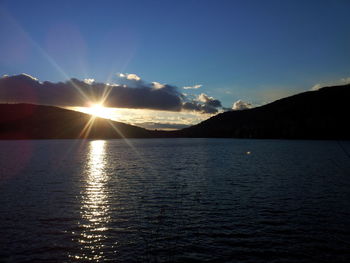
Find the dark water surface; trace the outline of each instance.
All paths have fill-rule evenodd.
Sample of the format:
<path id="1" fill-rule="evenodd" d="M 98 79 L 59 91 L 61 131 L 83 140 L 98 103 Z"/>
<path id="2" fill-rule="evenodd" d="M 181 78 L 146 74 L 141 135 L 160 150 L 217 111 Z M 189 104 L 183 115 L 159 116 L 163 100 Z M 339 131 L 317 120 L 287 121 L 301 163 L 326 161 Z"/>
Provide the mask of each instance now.
<path id="1" fill-rule="evenodd" d="M 134 139 L 126 142 L 121 140 L 93 141 L 71 140 L 15 141 L 0 141 L 0 262 L 208 262 L 350 262 L 350 158 L 350 142 L 322 141 L 244 140 L 227 139 Z"/>

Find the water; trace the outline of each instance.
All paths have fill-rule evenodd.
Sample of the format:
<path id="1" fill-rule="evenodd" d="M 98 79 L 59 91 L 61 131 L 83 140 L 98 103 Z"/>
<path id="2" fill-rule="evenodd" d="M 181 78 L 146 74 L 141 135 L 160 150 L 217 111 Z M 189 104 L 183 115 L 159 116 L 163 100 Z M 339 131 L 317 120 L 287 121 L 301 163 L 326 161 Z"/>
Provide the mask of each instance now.
<path id="1" fill-rule="evenodd" d="M 68 140 L 18 141 L 0 141 L 0 262 L 198 262 L 350 262 L 350 163 L 349 158 L 350 142 L 212 139 L 135 139 L 126 141 L 118 140 L 96 141 Z"/>

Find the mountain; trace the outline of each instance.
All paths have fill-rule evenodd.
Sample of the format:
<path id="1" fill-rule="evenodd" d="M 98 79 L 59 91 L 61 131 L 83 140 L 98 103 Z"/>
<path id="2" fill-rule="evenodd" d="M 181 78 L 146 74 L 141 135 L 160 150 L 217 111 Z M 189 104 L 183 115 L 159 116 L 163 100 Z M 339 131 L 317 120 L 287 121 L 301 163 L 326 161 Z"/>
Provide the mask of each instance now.
<path id="1" fill-rule="evenodd" d="M 83 132 L 92 117 L 87 114 L 51 106 L 45 106 L 29 104 L 0 104 L 0 139 L 33 139 L 98 138 L 102 139 L 113 138 L 163 138 L 186 137 L 245 138 L 268 138 L 291 139 L 350 139 L 350 127 L 349 123 L 350 117 L 350 84 L 341 86 L 326 87 L 316 91 L 309 91 L 275 101 L 266 105 L 246 110 L 224 112 L 198 124 L 178 131 L 152 131 L 118 122 L 100 118 L 96 118 L 92 123 L 89 133 Z"/>
<path id="2" fill-rule="evenodd" d="M 177 131 L 175 136 L 180 137 L 219 137 L 252 138 L 270 138 L 293 139 L 350 139 L 350 84 L 339 86 L 327 87 L 314 91 L 310 91 L 298 94 L 290 97 L 284 98 L 263 106 L 245 110 L 224 112 L 213 117 L 196 125 Z"/>
<path id="3" fill-rule="evenodd" d="M 45 106 L 29 104 L 0 104 L 0 139 L 55 139 L 88 138 L 120 138 L 124 137 L 129 138 L 147 138 L 155 136 L 153 131 L 122 123 L 96 117 L 91 124 L 91 129 L 87 133 L 89 125 L 87 125 L 92 117 L 91 115 L 51 106 Z"/>

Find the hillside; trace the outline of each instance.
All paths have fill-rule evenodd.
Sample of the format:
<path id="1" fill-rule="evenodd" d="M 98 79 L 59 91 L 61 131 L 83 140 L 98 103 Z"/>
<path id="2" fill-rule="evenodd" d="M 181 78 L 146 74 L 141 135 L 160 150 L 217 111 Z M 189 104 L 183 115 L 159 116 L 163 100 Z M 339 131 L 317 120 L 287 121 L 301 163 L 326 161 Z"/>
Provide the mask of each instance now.
<path id="1" fill-rule="evenodd" d="M 48 139 L 83 138 L 119 138 L 123 137 L 132 138 L 146 138 L 154 136 L 153 132 L 145 129 L 134 126 L 108 120 L 100 118 L 96 118 L 92 124 L 89 132 L 84 132 L 84 128 L 91 118 L 90 115 L 78 112 L 51 106 L 42 106 L 30 104 L 0 104 L 0 139 Z"/>
<path id="2" fill-rule="evenodd" d="M 126 124 L 96 117 L 92 124 L 89 133 L 82 131 L 92 117 L 87 114 L 51 106 L 44 106 L 28 104 L 0 104 L 0 139 L 44 139 L 85 138 L 158 138 L 188 137 L 237 138 L 269 138 L 292 139 L 350 139 L 350 130 L 349 126 L 350 109 L 349 105 L 350 97 L 350 85 L 326 87 L 316 91 L 309 91 L 275 101 L 269 104 L 251 109 L 238 111 L 230 111 L 222 113 L 191 127 L 176 131 L 152 131 Z"/>
<path id="3" fill-rule="evenodd" d="M 231 111 L 222 113 L 191 127 L 176 132 L 176 136 L 185 137 L 226 137 L 249 138 L 272 138 L 295 139 L 350 139 L 350 127 L 349 123 L 350 117 L 350 84 L 341 86 L 326 87 L 316 91 L 310 91 L 302 93 L 289 97 L 281 99 L 269 104 L 251 109 L 239 111 Z"/>

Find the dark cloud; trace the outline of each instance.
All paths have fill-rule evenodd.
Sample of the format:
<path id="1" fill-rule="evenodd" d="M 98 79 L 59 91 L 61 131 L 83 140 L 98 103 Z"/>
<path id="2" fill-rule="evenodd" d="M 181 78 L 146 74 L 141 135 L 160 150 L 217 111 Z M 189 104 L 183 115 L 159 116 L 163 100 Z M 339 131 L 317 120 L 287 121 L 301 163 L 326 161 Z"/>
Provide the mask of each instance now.
<path id="1" fill-rule="evenodd" d="M 86 79 L 82 81 L 74 78 L 67 81 L 54 83 L 49 81 L 41 82 L 35 78 L 25 74 L 11 76 L 5 76 L 0 79 L 0 101 L 13 103 L 20 102 L 48 105 L 65 106 L 89 106 L 89 104 L 104 101 L 104 105 L 109 107 L 162 110 L 169 111 L 179 111 L 184 110 L 205 113 L 217 113 L 221 105 L 220 101 L 206 95 L 202 94 L 196 99 L 192 100 L 188 100 L 185 95 L 178 91 L 177 87 L 165 84 L 161 84 L 157 82 L 147 83 L 134 74 L 117 74 L 117 84 L 108 84 L 95 82 L 93 79 Z"/>
<path id="2" fill-rule="evenodd" d="M 182 108 L 187 111 L 193 111 L 210 114 L 214 114 L 218 112 L 218 109 L 212 106 L 206 104 L 202 104 L 195 100 L 191 100 L 193 101 L 185 102 L 183 103 Z"/>
<path id="3" fill-rule="evenodd" d="M 204 103 L 205 105 L 210 106 L 215 108 L 220 107 L 222 107 L 221 102 L 219 100 L 212 98 L 214 97 L 209 97 L 209 96 L 203 93 L 199 95 L 198 100 Z"/>
<path id="4" fill-rule="evenodd" d="M 197 97 L 199 98 L 193 99 L 194 100 L 184 102 L 182 107 L 184 110 L 201 112 L 202 113 L 213 114 L 217 113 L 219 108 L 222 108 L 221 102 L 218 100 L 203 93 L 202 93 Z"/>

